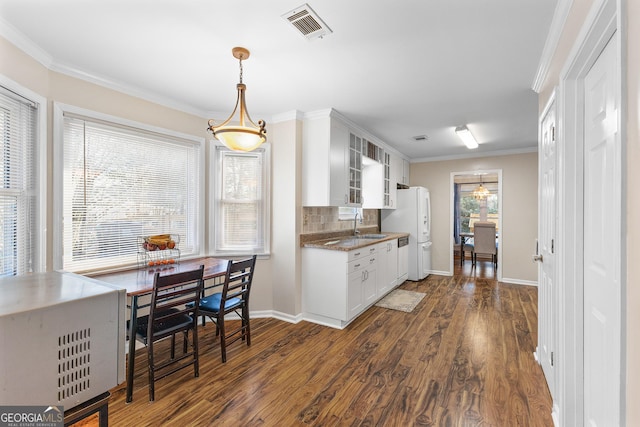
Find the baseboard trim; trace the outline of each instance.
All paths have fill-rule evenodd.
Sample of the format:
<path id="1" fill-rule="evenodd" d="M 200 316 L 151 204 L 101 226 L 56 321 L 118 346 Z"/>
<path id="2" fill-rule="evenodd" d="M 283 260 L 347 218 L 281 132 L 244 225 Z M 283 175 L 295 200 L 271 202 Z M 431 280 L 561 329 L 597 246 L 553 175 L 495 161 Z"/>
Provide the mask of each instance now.
<path id="1" fill-rule="evenodd" d="M 538 287 L 538 282 L 536 281 L 531 281 L 519 279 L 509 278 L 504 278 L 504 276 L 500 282 L 505 283 L 511 284 L 522 285 Z"/>

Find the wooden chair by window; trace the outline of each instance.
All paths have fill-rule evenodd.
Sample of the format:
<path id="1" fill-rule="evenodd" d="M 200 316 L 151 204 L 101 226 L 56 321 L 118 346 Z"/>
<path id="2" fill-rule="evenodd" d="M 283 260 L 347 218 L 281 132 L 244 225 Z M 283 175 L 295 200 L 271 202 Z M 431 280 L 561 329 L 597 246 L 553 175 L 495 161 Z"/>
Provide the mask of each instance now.
<path id="1" fill-rule="evenodd" d="M 491 222 L 476 222 L 474 228 L 474 243 L 473 262 L 476 263 L 477 259 L 477 254 L 484 254 L 491 255 L 493 264 L 497 267 L 496 229 L 495 223 Z"/>
<path id="2" fill-rule="evenodd" d="M 202 298 L 200 302 L 200 315 L 207 316 L 216 323 L 216 335 L 220 336 L 222 362 L 226 363 L 226 349 L 228 345 L 240 339 L 246 342 L 247 346 L 250 346 L 250 331 L 249 298 L 256 261 L 256 255 L 250 258 L 229 263 L 222 291 Z M 241 318 L 239 327 L 228 330 L 225 320 L 225 315 L 234 312 Z"/>
<path id="3" fill-rule="evenodd" d="M 199 303 L 203 288 L 203 281 L 204 265 L 200 269 L 161 276 L 159 272 L 154 275 L 154 287 L 152 295 L 149 315 L 138 318 L 135 338 L 147 345 L 149 381 L 149 401 L 155 401 L 155 381 L 159 380 L 186 367 L 193 365 L 195 378 L 199 376 L 197 321 Z M 154 345 L 157 341 L 171 337 L 171 354 L 169 359 L 156 360 L 154 352 Z M 175 334 L 183 332 L 183 352 L 181 356 L 175 358 Z M 188 351 L 189 331 L 193 330 L 191 351 Z"/>

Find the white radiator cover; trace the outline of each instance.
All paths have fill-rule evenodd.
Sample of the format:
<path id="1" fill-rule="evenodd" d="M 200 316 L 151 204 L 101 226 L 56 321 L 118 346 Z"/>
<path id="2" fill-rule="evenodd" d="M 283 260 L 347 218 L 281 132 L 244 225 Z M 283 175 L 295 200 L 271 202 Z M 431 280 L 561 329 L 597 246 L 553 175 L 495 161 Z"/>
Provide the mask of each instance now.
<path id="1" fill-rule="evenodd" d="M 62 405 L 67 410 L 107 391 L 124 381 L 125 347 L 125 318 L 126 290 L 73 273 L 50 272 L 31 274 L 0 279 L 0 401 L 4 405 Z"/>

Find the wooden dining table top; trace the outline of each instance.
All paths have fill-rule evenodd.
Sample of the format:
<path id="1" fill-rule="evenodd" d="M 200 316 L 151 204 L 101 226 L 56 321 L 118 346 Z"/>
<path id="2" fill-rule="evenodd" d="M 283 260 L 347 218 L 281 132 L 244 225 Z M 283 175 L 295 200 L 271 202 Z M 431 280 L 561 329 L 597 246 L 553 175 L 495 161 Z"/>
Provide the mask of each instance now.
<path id="1" fill-rule="evenodd" d="M 172 274 L 197 269 L 204 264 L 204 279 L 211 279 L 217 277 L 224 276 L 226 272 L 229 259 L 209 257 L 202 257 L 186 260 L 182 260 L 178 263 L 167 266 L 157 267 L 138 268 L 116 272 L 106 273 L 90 276 L 93 278 L 126 289 L 127 296 L 137 296 L 152 293 L 155 273 L 158 272 L 162 275 Z"/>

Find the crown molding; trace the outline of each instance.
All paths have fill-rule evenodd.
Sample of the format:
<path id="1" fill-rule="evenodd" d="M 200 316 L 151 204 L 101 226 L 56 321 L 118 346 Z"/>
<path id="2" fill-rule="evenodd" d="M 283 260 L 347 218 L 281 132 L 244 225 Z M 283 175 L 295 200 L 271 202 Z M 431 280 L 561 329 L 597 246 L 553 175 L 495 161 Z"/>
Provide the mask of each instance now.
<path id="1" fill-rule="evenodd" d="M 421 163 L 441 161 L 465 159 L 489 157 L 504 156 L 510 155 L 534 153 L 538 152 L 538 146 L 531 146 L 533 147 L 528 147 L 516 149 L 498 150 L 488 152 L 478 153 L 447 156 L 434 157 L 418 158 L 410 159 L 410 163 Z"/>
<path id="2" fill-rule="evenodd" d="M 539 94 L 547 77 L 548 72 L 565 24 L 565 23 L 574 0 L 558 0 L 554 13 L 552 21 L 539 63 L 537 71 L 532 84 L 532 89 Z"/>

